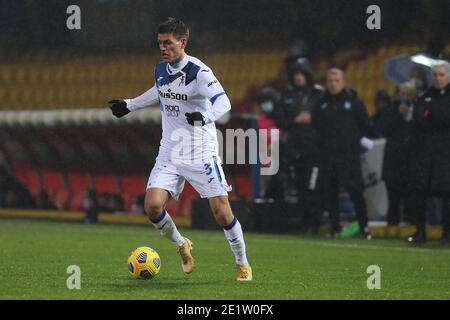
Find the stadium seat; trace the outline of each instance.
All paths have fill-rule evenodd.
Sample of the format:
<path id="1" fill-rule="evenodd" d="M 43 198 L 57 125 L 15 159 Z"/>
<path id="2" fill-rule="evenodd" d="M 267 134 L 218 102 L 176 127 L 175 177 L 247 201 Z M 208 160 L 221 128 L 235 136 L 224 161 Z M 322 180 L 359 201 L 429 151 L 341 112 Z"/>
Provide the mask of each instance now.
<path id="1" fill-rule="evenodd" d="M 178 200 L 171 198 L 168 202 L 166 208 L 171 215 L 177 217 L 190 217 L 192 204 L 192 200 L 199 198 L 199 196 L 190 184 L 186 183 L 183 192 Z"/>
<path id="2" fill-rule="evenodd" d="M 79 173 L 69 173 L 68 176 L 68 181 L 69 189 L 70 191 L 75 193 L 80 192 L 84 192 L 88 190 L 89 188 L 89 183 L 88 178 L 85 174 Z"/>
<path id="3" fill-rule="evenodd" d="M 134 96 L 140 94 L 153 84 L 153 75 L 154 64 L 160 60 L 156 54 L 136 53 L 80 53 L 76 55 L 63 51 L 53 50 L 41 50 L 36 52 L 28 51 L 17 54 L 15 65 L 0 65 L 0 71 L 2 82 L 9 86 L 11 90 L 6 97 L 5 106 L 0 106 L 3 109 L 24 109 L 24 110 L 103 107 L 105 101 L 111 97 L 118 97 Z M 249 88 L 260 86 L 277 76 L 281 69 L 285 53 L 283 49 L 269 52 L 229 52 L 209 54 L 201 57 L 213 69 L 226 90 L 232 102 L 243 99 Z M 33 94 L 40 91 L 38 96 Z"/>
<path id="4" fill-rule="evenodd" d="M 84 205 L 83 204 L 85 192 L 71 192 L 69 201 L 68 202 L 67 209 L 73 211 L 81 211 L 84 209 Z"/>
<path id="5" fill-rule="evenodd" d="M 147 180 L 147 177 L 141 176 L 133 176 L 129 175 L 127 176 L 122 176 L 121 179 L 121 187 L 124 194 L 128 194 L 131 196 L 137 196 L 142 194 L 145 193 L 145 189 Z"/>
<path id="6" fill-rule="evenodd" d="M 37 174 L 34 170 L 29 167 L 19 163 L 15 161 L 12 161 L 12 165 L 16 179 L 21 183 L 27 187 L 29 191 L 33 194 L 37 193 L 40 187 Z"/>
<path id="7" fill-rule="evenodd" d="M 50 200 L 54 203 L 56 208 L 60 210 L 67 210 L 69 205 L 71 194 L 68 190 L 64 189 L 60 189 L 54 194 L 49 194 Z"/>
<path id="8" fill-rule="evenodd" d="M 48 192 L 52 192 L 54 190 L 64 189 L 65 187 L 63 184 L 62 176 L 60 172 L 50 171 L 45 171 L 43 172 L 42 173 L 42 181 L 43 185 L 42 186 L 44 190 Z"/>
<path id="9" fill-rule="evenodd" d="M 94 177 L 95 188 L 98 194 L 99 193 L 114 193 L 118 192 L 116 185 L 116 180 L 114 176 L 110 174 L 95 174 Z"/>

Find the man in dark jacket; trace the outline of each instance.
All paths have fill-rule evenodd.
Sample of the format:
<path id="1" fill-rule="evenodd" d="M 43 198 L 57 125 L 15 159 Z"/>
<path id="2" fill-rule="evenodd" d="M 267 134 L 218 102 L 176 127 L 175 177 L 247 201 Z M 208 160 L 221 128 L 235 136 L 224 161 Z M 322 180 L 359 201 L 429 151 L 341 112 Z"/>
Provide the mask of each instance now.
<path id="1" fill-rule="evenodd" d="M 442 221 L 443 231 L 441 242 L 447 245 L 450 241 L 450 64 L 444 61 L 432 67 L 433 85 L 420 97 L 413 116 L 414 132 L 414 147 L 415 159 L 412 172 L 412 185 L 416 202 L 416 233 L 407 240 L 412 243 L 422 243 L 426 241 L 426 197 L 430 194 L 442 198 L 443 204 L 443 217 Z"/>
<path id="2" fill-rule="evenodd" d="M 326 82 L 326 94 L 318 103 L 312 118 L 314 126 L 317 130 L 318 139 L 321 155 L 320 179 L 324 194 L 327 198 L 325 209 L 329 212 L 331 225 L 331 237 L 339 236 L 341 229 L 340 223 L 338 198 L 340 187 L 345 189 L 349 194 L 357 213 L 360 230 L 360 237 L 371 239 L 367 226 L 367 211 L 365 201 L 363 197 L 363 184 L 360 154 L 362 150 L 361 139 L 367 136 L 369 128 L 369 120 L 366 108 L 362 101 L 358 99 L 356 93 L 346 88 L 345 73 L 339 69 L 333 68 L 327 71 Z"/>
<path id="3" fill-rule="evenodd" d="M 377 127 L 382 136 L 386 137 L 386 143 L 383 164 L 383 171 L 382 175 L 385 182 L 388 195 L 388 208 L 387 219 L 388 225 L 398 225 L 400 221 L 402 203 L 406 221 L 411 221 L 411 217 L 413 209 L 409 187 L 410 169 L 413 156 L 411 148 L 412 120 L 414 106 L 417 98 L 415 85 L 411 82 L 405 82 L 399 86 L 398 93 L 394 101 L 393 105 L 388 107 L 381 113 L 377 122 Z"/>
<path id="4" fill-rule="evenodd" d="M 299 58 L 290 66 L 289 73 L 289 84 L 282 94 L 280 108 L 276 115 L 276 121 L 280 129 L 284 131 L 286 141 L 284 152 L 288 166 L 293 168 L 294 175 L 299 205 L 302 209 L 305 220 L 305 227 L 311 234 L 317 234 L 320 222 L 320 211 L 317 187 L 317 178 L 319 174 L 318 150 L 314 127 L 312 127 L 312 115 L 314 106 L 323 94 L 323 89 L 314 84 L 314 80 L 313 75 L 307 60 L 303 58 Z"/>
<path id="5" fill-rule="evenodd" d="M 374 99 L 375 105 L 375 111 L 369 119 L 370 128 L 369 131 L 369 137 L 374 139 L 383 138 L 384 136 L 382 129 L 382 121 L 381 121 L 384 117 L 385 113 L 388 113 L 392 106 L 392 100 L 389 94 L 384 90 L 379 90 L 376 94 Z"/>

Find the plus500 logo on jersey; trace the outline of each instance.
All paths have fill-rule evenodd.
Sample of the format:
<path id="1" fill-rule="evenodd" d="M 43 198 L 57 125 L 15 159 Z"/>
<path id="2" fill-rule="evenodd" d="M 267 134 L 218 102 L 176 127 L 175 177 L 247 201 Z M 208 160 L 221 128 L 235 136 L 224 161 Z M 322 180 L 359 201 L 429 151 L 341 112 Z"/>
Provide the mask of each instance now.
<path id="1" fill-rule="evenodd" d="M 182 94 L 170 91 L 166 92 L 158 90 L 160 97 L 170 99 L 176 100 L 187 101 L 188 96 L 186 94 Z"/>
<path id="2" fill-rule="evenodd" d="M 178 117 L 180 112 L 179 110 L 179 106 L 177 105 L 164 105 L 165 112 L 167 116 Z"/>

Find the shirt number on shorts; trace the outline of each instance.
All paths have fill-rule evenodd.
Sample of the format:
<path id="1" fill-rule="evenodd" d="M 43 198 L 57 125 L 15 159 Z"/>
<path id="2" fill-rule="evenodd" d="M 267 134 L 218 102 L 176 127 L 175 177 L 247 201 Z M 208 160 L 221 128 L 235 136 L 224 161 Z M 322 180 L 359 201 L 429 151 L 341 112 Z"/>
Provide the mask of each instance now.
<path id="1" fill-rule="evenodd" d="M 204 164 L 204 167 L 206 171 L 206 175 L 210 175 L 212 172 L 211 164 Z"/>

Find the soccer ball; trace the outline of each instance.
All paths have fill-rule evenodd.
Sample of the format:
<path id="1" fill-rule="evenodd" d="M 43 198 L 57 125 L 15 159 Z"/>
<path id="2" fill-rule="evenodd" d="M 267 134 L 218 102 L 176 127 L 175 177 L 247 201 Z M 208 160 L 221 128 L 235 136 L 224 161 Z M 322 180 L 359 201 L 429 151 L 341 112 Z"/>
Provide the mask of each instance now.
<path id="1" fill-rule="evenodd" d="M 139 247 L 133 251 L 129 257 L 127 262 L 129 271 L 135 278 L 142 279 L 148 279 L 152 278 L 158 274 L 160 270 L 161 262 L 159 255 L 155 250 L 149 247 Z"/>

